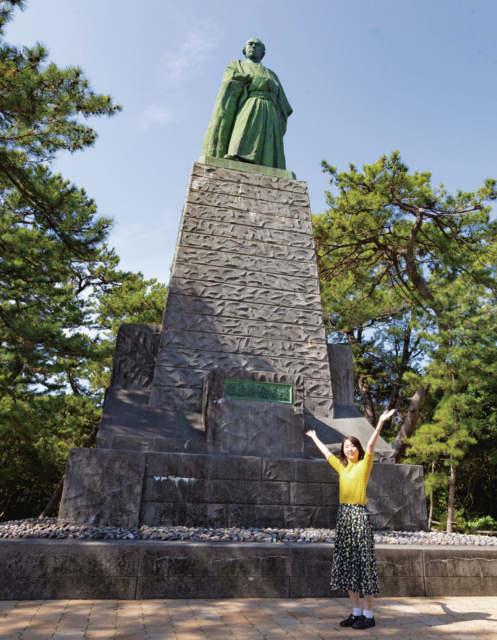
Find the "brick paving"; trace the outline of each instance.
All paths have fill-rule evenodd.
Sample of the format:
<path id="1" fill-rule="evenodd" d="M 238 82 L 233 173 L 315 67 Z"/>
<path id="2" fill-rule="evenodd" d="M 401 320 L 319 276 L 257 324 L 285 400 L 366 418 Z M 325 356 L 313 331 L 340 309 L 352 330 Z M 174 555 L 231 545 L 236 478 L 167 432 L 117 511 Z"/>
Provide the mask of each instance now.
<path id="1" fill-rule="evenodd" d="M 445 597 L 441 598 L 378 598 L 375 602 L 376 627 L 365 631 L 340 628 L 338 622 L 349 614 L 348 601 L 343 599 L 286 599 L 170 600 L 116 601 L 109 600 L 0 601 L 0 640 L 78 640 L 84 638 L 130 640 L 220 640 L 229 638 L 233 640 L 315 640 L 337 638 L 345 640 L 359 637 L 388 638 L 392 640 L 497 640 L 497 597 Z"/>

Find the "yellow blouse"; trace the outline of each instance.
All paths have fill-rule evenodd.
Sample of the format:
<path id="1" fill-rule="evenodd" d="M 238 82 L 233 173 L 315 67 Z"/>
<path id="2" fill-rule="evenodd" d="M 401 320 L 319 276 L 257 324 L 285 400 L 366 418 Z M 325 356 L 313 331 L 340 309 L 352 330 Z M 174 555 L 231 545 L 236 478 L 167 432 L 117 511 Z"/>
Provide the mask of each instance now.
<path id="1" fill-rule="evenodd" d="M 345 467 L 332 453 L 327 462 L 339 473 L 339 502 L 350 504 L 367 504 L 366 490 L 374 459 L 374 453 L 366 453 L 364 459 L 356 463 L 350 462 Z"/>

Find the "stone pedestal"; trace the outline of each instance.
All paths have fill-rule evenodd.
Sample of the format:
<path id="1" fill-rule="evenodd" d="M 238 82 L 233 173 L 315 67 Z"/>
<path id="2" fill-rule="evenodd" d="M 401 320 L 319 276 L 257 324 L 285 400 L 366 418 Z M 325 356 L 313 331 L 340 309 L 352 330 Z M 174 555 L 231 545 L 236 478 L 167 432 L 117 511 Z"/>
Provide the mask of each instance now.
<path id="1" fill-rule="evenodd" d="M 182 219 L 162 326 L 127 324 L 119 330 L 111 385 L 106 398 L 96 450 L 70 451 L 60 517 L 77 522 L 121 525 L 158 524 L 228 526 L 334 527 L 338 500 L 337 476 L 315 447 L 302 434 L 310 428 L 337 454 L 344 436 L 357 436 L 365 446 L 374 430 L 354 407 L 352 354 L 346 345 L 328 345 L 325 336 L 309 203 L 306 183 L 239 164 L 239 168 L 194 163 Z M 375 465 L 368 490 L 375 526 L 409 530 L 427 527 L 422 467 L 395 465 L 392 449 L 380 437 L 375 450 Z"/>
<path id="2" fill-rule="evenodd" d="M 203 414 L 208 450 L 214 453 L 238 455 L 256 455 L 274 458 L 286 458 L 303 457 L 304 449 L 304 424 L 303 405 L 304 377 L 282 374 L 233 370 L 213 369 L 208 376 L 204 385 Z"/>

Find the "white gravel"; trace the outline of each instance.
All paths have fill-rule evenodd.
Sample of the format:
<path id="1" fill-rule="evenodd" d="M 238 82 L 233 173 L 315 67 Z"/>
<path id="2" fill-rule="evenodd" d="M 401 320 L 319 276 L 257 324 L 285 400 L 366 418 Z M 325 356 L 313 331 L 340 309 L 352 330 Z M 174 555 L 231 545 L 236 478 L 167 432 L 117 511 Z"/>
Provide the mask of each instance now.
<path id="1" fill-rule="evenodd" d="M 0 539 L 35 539 L 39 538 L 58 539 L 113 540 L 141 540 L 172 541 L 176 540 L 256 542 L 279 543 L 293 542 L 300 543 L 323 543 L 334 544 L 335 529 L 295 528 L 297 529 L 257 528 L 245 528 L 163 527 L 153 527 L 143 526 L 139 528 L 124 529 L 113 527 L 80 527 L 61 522 L 56 518 L 33 518 L 0 523 Z M 438 532 L 414 532 L 382 531 L 376 530 L 374 534 L 375 542 L 379 544 L 406 545 L 450 545 L 497 546 L 497 536 L 488 536 Z"/>

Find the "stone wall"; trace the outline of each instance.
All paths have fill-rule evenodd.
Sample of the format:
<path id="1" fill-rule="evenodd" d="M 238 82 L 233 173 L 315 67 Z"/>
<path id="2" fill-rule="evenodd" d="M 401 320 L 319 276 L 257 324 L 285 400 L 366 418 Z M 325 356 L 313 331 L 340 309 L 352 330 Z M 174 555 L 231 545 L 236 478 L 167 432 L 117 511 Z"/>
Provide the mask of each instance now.
<path id="1" fill-rule="evenodd" d="M 0 600 L 82 599 L 231 598 L 317 597 L 346 596 L 340 592 L 331 592 L 329 587 L 333 547 L 322 543 L 307 544 L 214 543 L 130 541 L 89 542 L 62 540 L 0 540 Z M 390 597 L 493 596 L 497 593 L 497 553 L 495 549 L 463 547 L 392 547 L 377 544 L 376 553 L 381 595 Z"/>
<path id="2" fill-rule="evenodd" d="M 325 460 L 289 459 L 275 459 L 250 456 L 227 456 L 90 449 L 71 449 L 69 456 L 59 518 L 81 525 L 132 527 L 142 525 L 240 527 L 334 527 L 339 503 L 338 475 Z M 368 485 L 368 503 L 375 527 L 408 531 L 426 529 L 426 506 L 422 467 L 409 465 L 375 464 Z"/>

